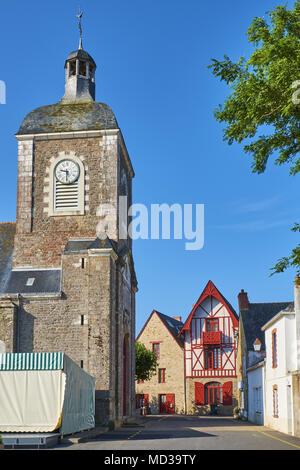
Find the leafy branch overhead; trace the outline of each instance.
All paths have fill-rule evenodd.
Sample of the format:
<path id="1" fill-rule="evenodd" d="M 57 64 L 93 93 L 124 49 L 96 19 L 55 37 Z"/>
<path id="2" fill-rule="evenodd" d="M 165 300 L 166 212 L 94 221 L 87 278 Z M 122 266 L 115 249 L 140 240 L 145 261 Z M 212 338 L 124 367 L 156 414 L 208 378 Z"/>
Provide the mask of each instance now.
<path id="1" fill-rule="evenodd" d="M 300 0 L 295 3 L 295 10 L 288 10 L 286 6 L 280 6 L 269 12 L 271 22 L 270 26 L 264 18 L 254 18 L 247 32 L 249 42 L 256 48 L 248 60 L 242 57 L 235 63 L 231 61 L 229 57 L 225 55 L 223 61 L 212 59 L 212 63 L 209 67 L 215 76 L 226 82 L 232 90 L 231 94 L 222 106 L 215 110 L 215 116 L 219 122 L 228 124 L 224 131 L 224 140 L 231 144 L 235 141 L 240 143 L 245 139 L 256 139 L 244 145 L 244 150 L 253 156 L 252 168 L 254 172 L 261 173 L 265 171 L 269 157 L 274 153 L 278 154 L 275 163 L 279 165 L 286 163 L 291 164 L 290 173 L 295 174 L 300 171 L 300 159 L 298 155 L 300 150 L 300 107 L 295 105 L 292 100 L 294 90 L 291 85 L 300 78 Z M 267 125 L 270 132 L 259 135 L 260 127 Z"/>
<path id="2" fill-rule="evenodd" d="M 295 103 L 292 98 L 295 93 L 295 82 L 299 82 L 300 78 L 300 0 L 297 0 L 291 10 L 285 6 L 278 6 L 268 12 L 266 18 L 255 17 L 247 31 L 248 40 L 255 50 L 248 59 L 241 57 L 234 63 L 226 54 L 223 61 L 212 59 L 212 63 L 208 66 L 214 75 L 230 87 L 231 93 L 224 103 L 215 110 L 214 114 L 219 123 L 225 123 L 223 138 L 230 145 L 235 142 L 244 142 L 244 151 L 252 157 L 252 171 L 259 174 L 265 171 L 270 157 L 274 156 L 276 165 L 288 164 L 290 169 L 290 175 L 295 175 L 300 172 L 300 105 Z M 289 258 L 282 258 L 274 268 L 275 272 L 281 272 L 289 266 L 293 266 L 300 269 L 300 244 Z"/>

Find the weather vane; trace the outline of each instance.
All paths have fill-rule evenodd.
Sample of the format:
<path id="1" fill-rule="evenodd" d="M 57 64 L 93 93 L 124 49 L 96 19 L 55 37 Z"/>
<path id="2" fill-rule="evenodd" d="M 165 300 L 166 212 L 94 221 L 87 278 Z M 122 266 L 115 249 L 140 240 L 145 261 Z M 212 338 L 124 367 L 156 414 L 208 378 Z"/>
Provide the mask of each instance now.
<path id="1" fill-rule="evenodd" d="M 83 13 L 80 8 L 80 5 L 79 7 L 79 11 L 77 15 L 76 13 L 76 18 L 80 19 L 79 20 L 79 28 L 80 36 L 79 49 L 82 49 L 82 28 L 81 21 L 83 14 Z"/>

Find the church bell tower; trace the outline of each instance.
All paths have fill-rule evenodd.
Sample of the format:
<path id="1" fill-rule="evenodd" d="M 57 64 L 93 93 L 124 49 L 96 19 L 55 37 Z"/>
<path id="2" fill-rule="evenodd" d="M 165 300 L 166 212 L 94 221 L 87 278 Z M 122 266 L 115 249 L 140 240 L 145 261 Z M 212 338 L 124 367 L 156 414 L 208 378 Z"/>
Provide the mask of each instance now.
<path id="1" fill-rule="evenodd" d="M 119 237 L 119 196 L 125 196 L 129 208 L 132 202 L 132 181 L 134 173 L 128 152 L 114 113 L 108 105 L 95 101 L 95 82 L 96 62 L 82 47 L 81 13 L 79 17 L 80 37 L 79 48 L 68 56 L 65 63 L 65 94 L 56 104 L 43 106 L 30 112 L 24 119 L 16 136 L 18 143 L 18 186 L 16 232 L 12 256 L 7 261 L 6 272 L 10 272 L 2 286 L 0 312 L 8 298 L 14 302 L 11 342 L 6 342 L 6 352 L 64 352 L 96 379 L 96 423 L 116 423 L 135 414 L 135 295 L 137 291 L 131 240 Z M 0 341 L 2 328 L 0 319 Z"/>

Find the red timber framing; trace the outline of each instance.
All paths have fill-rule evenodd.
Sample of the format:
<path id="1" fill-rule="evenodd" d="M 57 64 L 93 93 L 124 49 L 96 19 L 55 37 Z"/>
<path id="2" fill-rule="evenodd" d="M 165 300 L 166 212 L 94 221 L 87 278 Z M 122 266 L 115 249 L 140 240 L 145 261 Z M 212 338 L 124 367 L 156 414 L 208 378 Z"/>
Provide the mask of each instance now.
<path id="1" fill-rule="evenodd" d="M 235 331 L 238 327 L 238 317 L 232 308 L 210 280 L 209 281 L 180 332 L 184 337 L 184 345 L 186 378 L 197 378 L 236 377 L 236 366 L 237 346 L 234 335 Z"/>

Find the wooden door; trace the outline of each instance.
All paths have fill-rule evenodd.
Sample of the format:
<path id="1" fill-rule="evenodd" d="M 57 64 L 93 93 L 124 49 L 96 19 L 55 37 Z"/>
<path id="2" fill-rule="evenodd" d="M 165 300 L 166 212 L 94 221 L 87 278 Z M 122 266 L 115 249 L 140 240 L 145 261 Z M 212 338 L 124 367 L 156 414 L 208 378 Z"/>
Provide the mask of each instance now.
<path id="1" fill-rule="evenodd" d="M 167 394 L 166 397 L 166 405 L 167 413 L 172 414 L 176 413 L 175 412 L 175 394 Z"/>
<path id="2" fill-rule="evenodd" d="M 166 399 L 166 395 L 162 394 L 160 394 L 159 397 L 159 409 L 160 413 L 167 413 Z"/>

